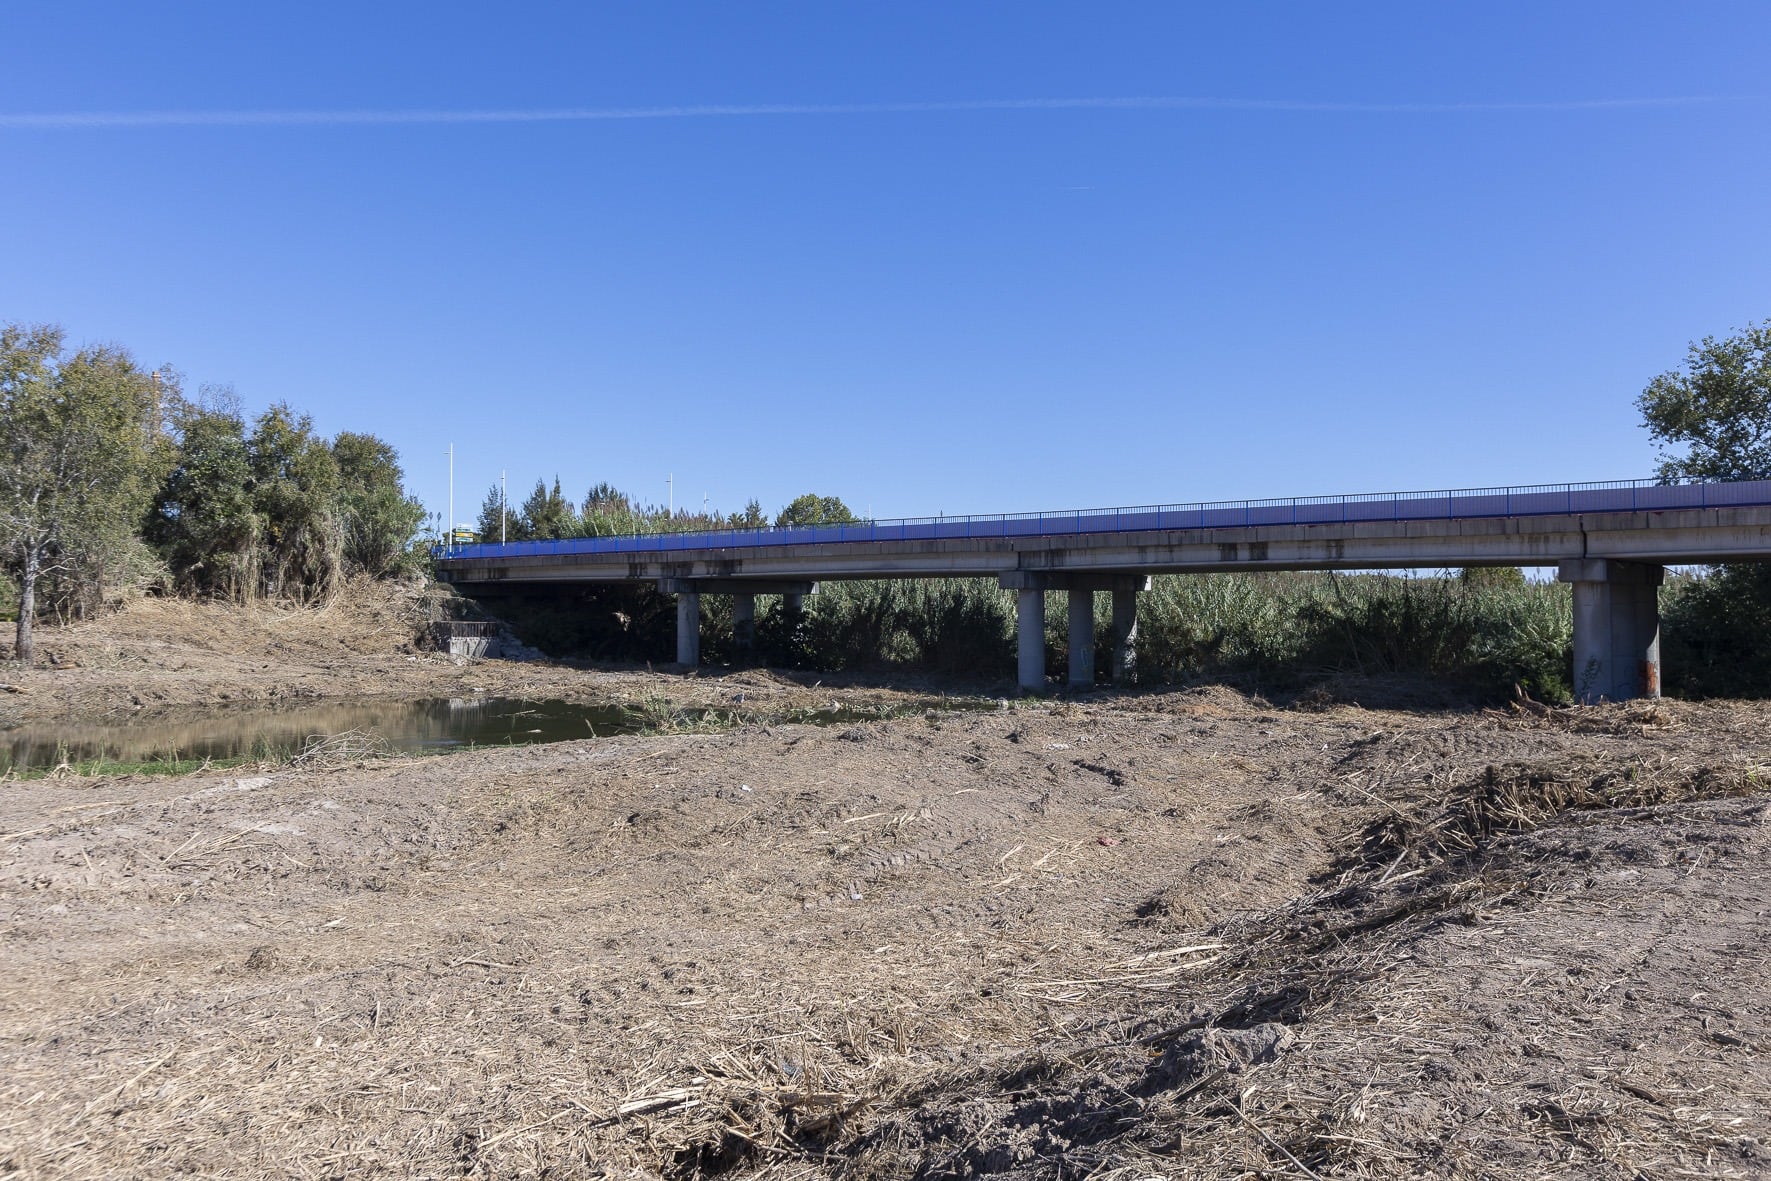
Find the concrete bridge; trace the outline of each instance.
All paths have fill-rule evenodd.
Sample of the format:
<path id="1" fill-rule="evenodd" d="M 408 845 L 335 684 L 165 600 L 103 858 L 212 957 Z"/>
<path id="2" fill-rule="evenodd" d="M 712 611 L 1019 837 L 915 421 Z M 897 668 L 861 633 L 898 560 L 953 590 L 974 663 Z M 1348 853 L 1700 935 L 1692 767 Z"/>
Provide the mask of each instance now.
<path id="1" fill-rule="evenodd" d="M 1666 566 L 1771 559 L 1771 481 L 1672 485 L 1624 482 L 1325 497 L 664 534 L 457 546 L 437 551 L 439 577 L 467 589 L 516 583 L 649 582 L 678 598 L 678 662 L 699 663 L 699 595 L 733 594 L 735 638 L 741 650 L 753 641 L 756 594 L 783 594 L 792 612 L 821 580 L 990 576 L 1017 593 L 1018 682 L 1026 692 L 1044 689 L 1045 591 L 1069 591 L 1070 683 L 1094 684 L 1093 593 L 1112 594 L 1113 680 L 1129 680 L 1135 663 L 1137 596 L 1153 574 L 1222 571 L 1554 566 L 1574 595 L 1574 685 L 1582 701 L 1658 696 L 1660 681 L 1658 589 Z"/>

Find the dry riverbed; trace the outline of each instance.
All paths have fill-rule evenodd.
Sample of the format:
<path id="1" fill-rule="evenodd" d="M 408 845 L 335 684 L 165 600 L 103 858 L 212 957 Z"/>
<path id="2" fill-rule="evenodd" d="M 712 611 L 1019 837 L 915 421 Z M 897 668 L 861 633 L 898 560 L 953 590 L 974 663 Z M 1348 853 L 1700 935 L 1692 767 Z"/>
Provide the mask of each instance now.
<path id="1" fill-rule="evenodd" d="M 1309 712 L 1209 688 L 817 726 L 755 723 L 717 732 L 188 775 L 0 782 L 0 1177 L 97 1177 L 1463 1177 L 1747 1177 L 1771 1174 L 1771 912 L 1767 708 L 1735 705 L 1413 713 L 1335 705 Z M 257 639 L 180 656 L 175 604 L 57 636 L 70 669 L 8 675 L 37 717 L 88 716 L 124 691 L 163 706 L 271 687 Z M 321 693 L 540 683 L 551 697 L 624 692 L 708 705 L 736 694 L 812 704 L 831 691 L 763 673 L 719 677 L 407 661 L 394 628 L 298 666 Z M 842 690 L 889 703 L 892 690 Z"/>

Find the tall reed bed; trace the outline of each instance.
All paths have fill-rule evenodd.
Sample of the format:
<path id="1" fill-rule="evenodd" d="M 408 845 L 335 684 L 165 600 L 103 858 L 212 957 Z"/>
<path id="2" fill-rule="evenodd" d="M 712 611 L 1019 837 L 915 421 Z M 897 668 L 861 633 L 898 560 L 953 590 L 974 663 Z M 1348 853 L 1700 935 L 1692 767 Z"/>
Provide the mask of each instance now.
<path id="1" fill-rule="evenodd" d="M 1144 675 L 1175 679 L 1239 676 L 1287 688 L 1335 674 L 1425 676 L 1447 680 L 1484 695 L 1502 695 L 1518 684 L 1539 698 L 1558 700 L 1567 696 L 1572 642 L 1571 599 L 1566 585 L 1484 577 L 1308 574 L 1210 574 L 1157 578 L 1139 608 L 1139 664 Z"/>
<path id="2" fill-rule="evenodd" d="M 1314 574 L 1212 574 L 1157 577 L 1139 602 L 1138 660 L 1140 680 L 1166 682 L 1229 677 L 1277 688 L 1295 688 L 1334 674 L 1441 678 L 1482 695 L 1504 695 L 1518 684 L 1537 697 L 1554 700 L 1567 696 L 1572 627 L 1568 587 L 1517 578 Z M 986 579 L 949 579 L 921 582 L 829 583 L 806 600 L 804 618 L 790 636 L 780 615 L 764 615 L 763 637 L 772 657 L 823 669 L 899 666 L 957 675 L 1008 676 L 1014 664 L 1015 596 Z M 1046 640 L 1048 670 L 1064 673 L 1068 659 L 1067 595 L 1048 594 Z M 1110 596 L 1095 595 L 1096 669 L 1106 672 L 1110 654 Z"/>
<path id="3" fill-rule="evenodd" d="M 948 675 L 992 678 L 1013 667 L 1015 595 L 997 588 L 994 578 L 823 583 L 816 594 L 806 597 L 800 618 L 790 618 L 777 599 L 763 611 L 758 630 L 761 653 L 770 661 L 834 670 L 887 666 L 918 669 Z M 722 646 L 730 628 L 718 628 Z M 715 611 L 730 610 L 726 603 L 715 603 Z"/>
<path id="4" fill-rule="evenodd" d="M 1293 573 L 1158 576 L 1139 602 L 1138 665 L 1142 683 L 1227 679 L 1274 690 L 1297 689 L 1338 674 L 1429 677 L 1481 695 L 1500 696 L 1519 686 L 1543 700 L 1567 697 L 1572 627 L 1568 587 L 1510 577 L 1356 575 Z M 1013 675 L 1015 644 L 1015 597 L 988 578 L 827 583 L 792 617 L 778 596 L 758 599 L 756 657 L 767 664 L 833 671 L 895 667 L 992 681 Z M 556 655 L 665 662 L 674 656 L 674 608 L 669 600 L 646 588 L 603 588 L 569 604 L 494 605 L 530 642 Z M 735 663 L 729 596 L 709 595 L 702 599 L 703 660 Z M 1067 595 L 1047 594 L 1047 670 L 1061 676 L 1067 669 Z M 1095 596 L 1096 667 L 1105 676 L 1110 656 L 1110 596 Z"/>

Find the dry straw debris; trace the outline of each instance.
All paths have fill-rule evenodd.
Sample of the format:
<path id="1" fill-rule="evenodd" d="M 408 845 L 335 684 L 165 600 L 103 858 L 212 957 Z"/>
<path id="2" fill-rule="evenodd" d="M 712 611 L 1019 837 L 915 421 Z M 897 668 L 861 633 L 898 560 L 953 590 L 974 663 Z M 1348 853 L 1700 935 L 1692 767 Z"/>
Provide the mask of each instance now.
<path id="1" fill-rule="evenodd" d="M 1553 724 L 1536 715 L 1281 709 L 1221 692 L 997 712 L 625 737 L 423 759 L 384 759 L 360 736 L 336 736 L 275 777 L 34 781 L 1 789 L 0 1174 L 27 1177 L 823 1178 L 1558 1177 L 1765 1176 L 1771 1011 L 1765 711 L 1757 706 L 1666 707 L 1668 723 L 1617 706 Z"/>

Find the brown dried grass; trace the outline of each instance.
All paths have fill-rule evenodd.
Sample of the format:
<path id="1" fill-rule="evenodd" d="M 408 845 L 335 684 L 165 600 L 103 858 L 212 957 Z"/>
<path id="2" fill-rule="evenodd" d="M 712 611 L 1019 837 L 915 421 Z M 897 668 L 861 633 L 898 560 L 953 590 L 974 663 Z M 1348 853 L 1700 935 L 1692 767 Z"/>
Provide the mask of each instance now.
<path id="1" fill-rule="evenodd" d="M 796 962 L 800 980 L 727 983 L 713 1006 L 695 997 L 634 1011 L 613 1055 L 551 1042 L 548 996 L 569 999 L 581 966 L 527 946 L 474 941 L 446 958 L 399 965 L 422 990 L 402 993 L 378 971 L 364 971 L 347 994 L 315 999 L 308 983 L 338 972 L 322 952 L 261 952 L 213 967 L 225 1020 L 156 985 L 149 961 L 90 1026 L 103 1076 L 0 1085 L 0 1176 L 117 1176 L 121 1162 L 165 1162 L 192 1176 L 820 1178 L 938 1177 L 993 1170 L 1021 1178 L 1089 1177 L 1618 1175 L 1606 1161 L 1638 1161 L 1646 1177 L 1726 1158 L 1731 1114 L 1659 1077 L 1592 1064 L 1593 1077 L 1557 1072 L 1502 1114 L 1515 1132 L 1553 1141 L 1559 1156 L 1514 1170 L 1457 1143 L 1430 1157 L 1409 1137 L 1423 1085 L 1407 1073 L 1416 1059 L 1458 1061 L 1459 977 L 1421 969 L 1434 938 L 1466 928 L 1517 926 L 1525 949 L 1557 933 L 1532 907 L 1554 897 L 1553 852 L 1528 839 L 1577 818 L 1599 823 L 1763 791 L 1757 765 L 1663 753 L 1656 756 L 1503 763 L 1361 798 L 1366 825 L 1345 832 L 1344 858 L 1319 888 L 1285 905 L 1174 937 L 1140 954 L 1089 955 L 1090 932 L 1056 917 L 1023 949 L 1004 942 L 989 969 L 994 995 L 960 1000 L 923 980 L 903 986 L 871 943 Z M 259 840 L 251 829 L 208 835 L 174 852 L 171 864 L 201 870 Z M 1233 1038 L 1276 1026 L 1293 1032 L 1299 1046 L 1262 1061 L 1238 1059 Z M 1528 977 L 1504 996 L 1551 1030 L 1588 1015 L 1543 1006 Z M 348 741 L 314 752 L 315 768 L 364 757 Z M 933 965 L 960 953 L 925 942 L 909 952 Z M 1050 946 L 1084 970 L 1053 974 Z M 627 856 L 614 837 L 599 863 Z"/>

